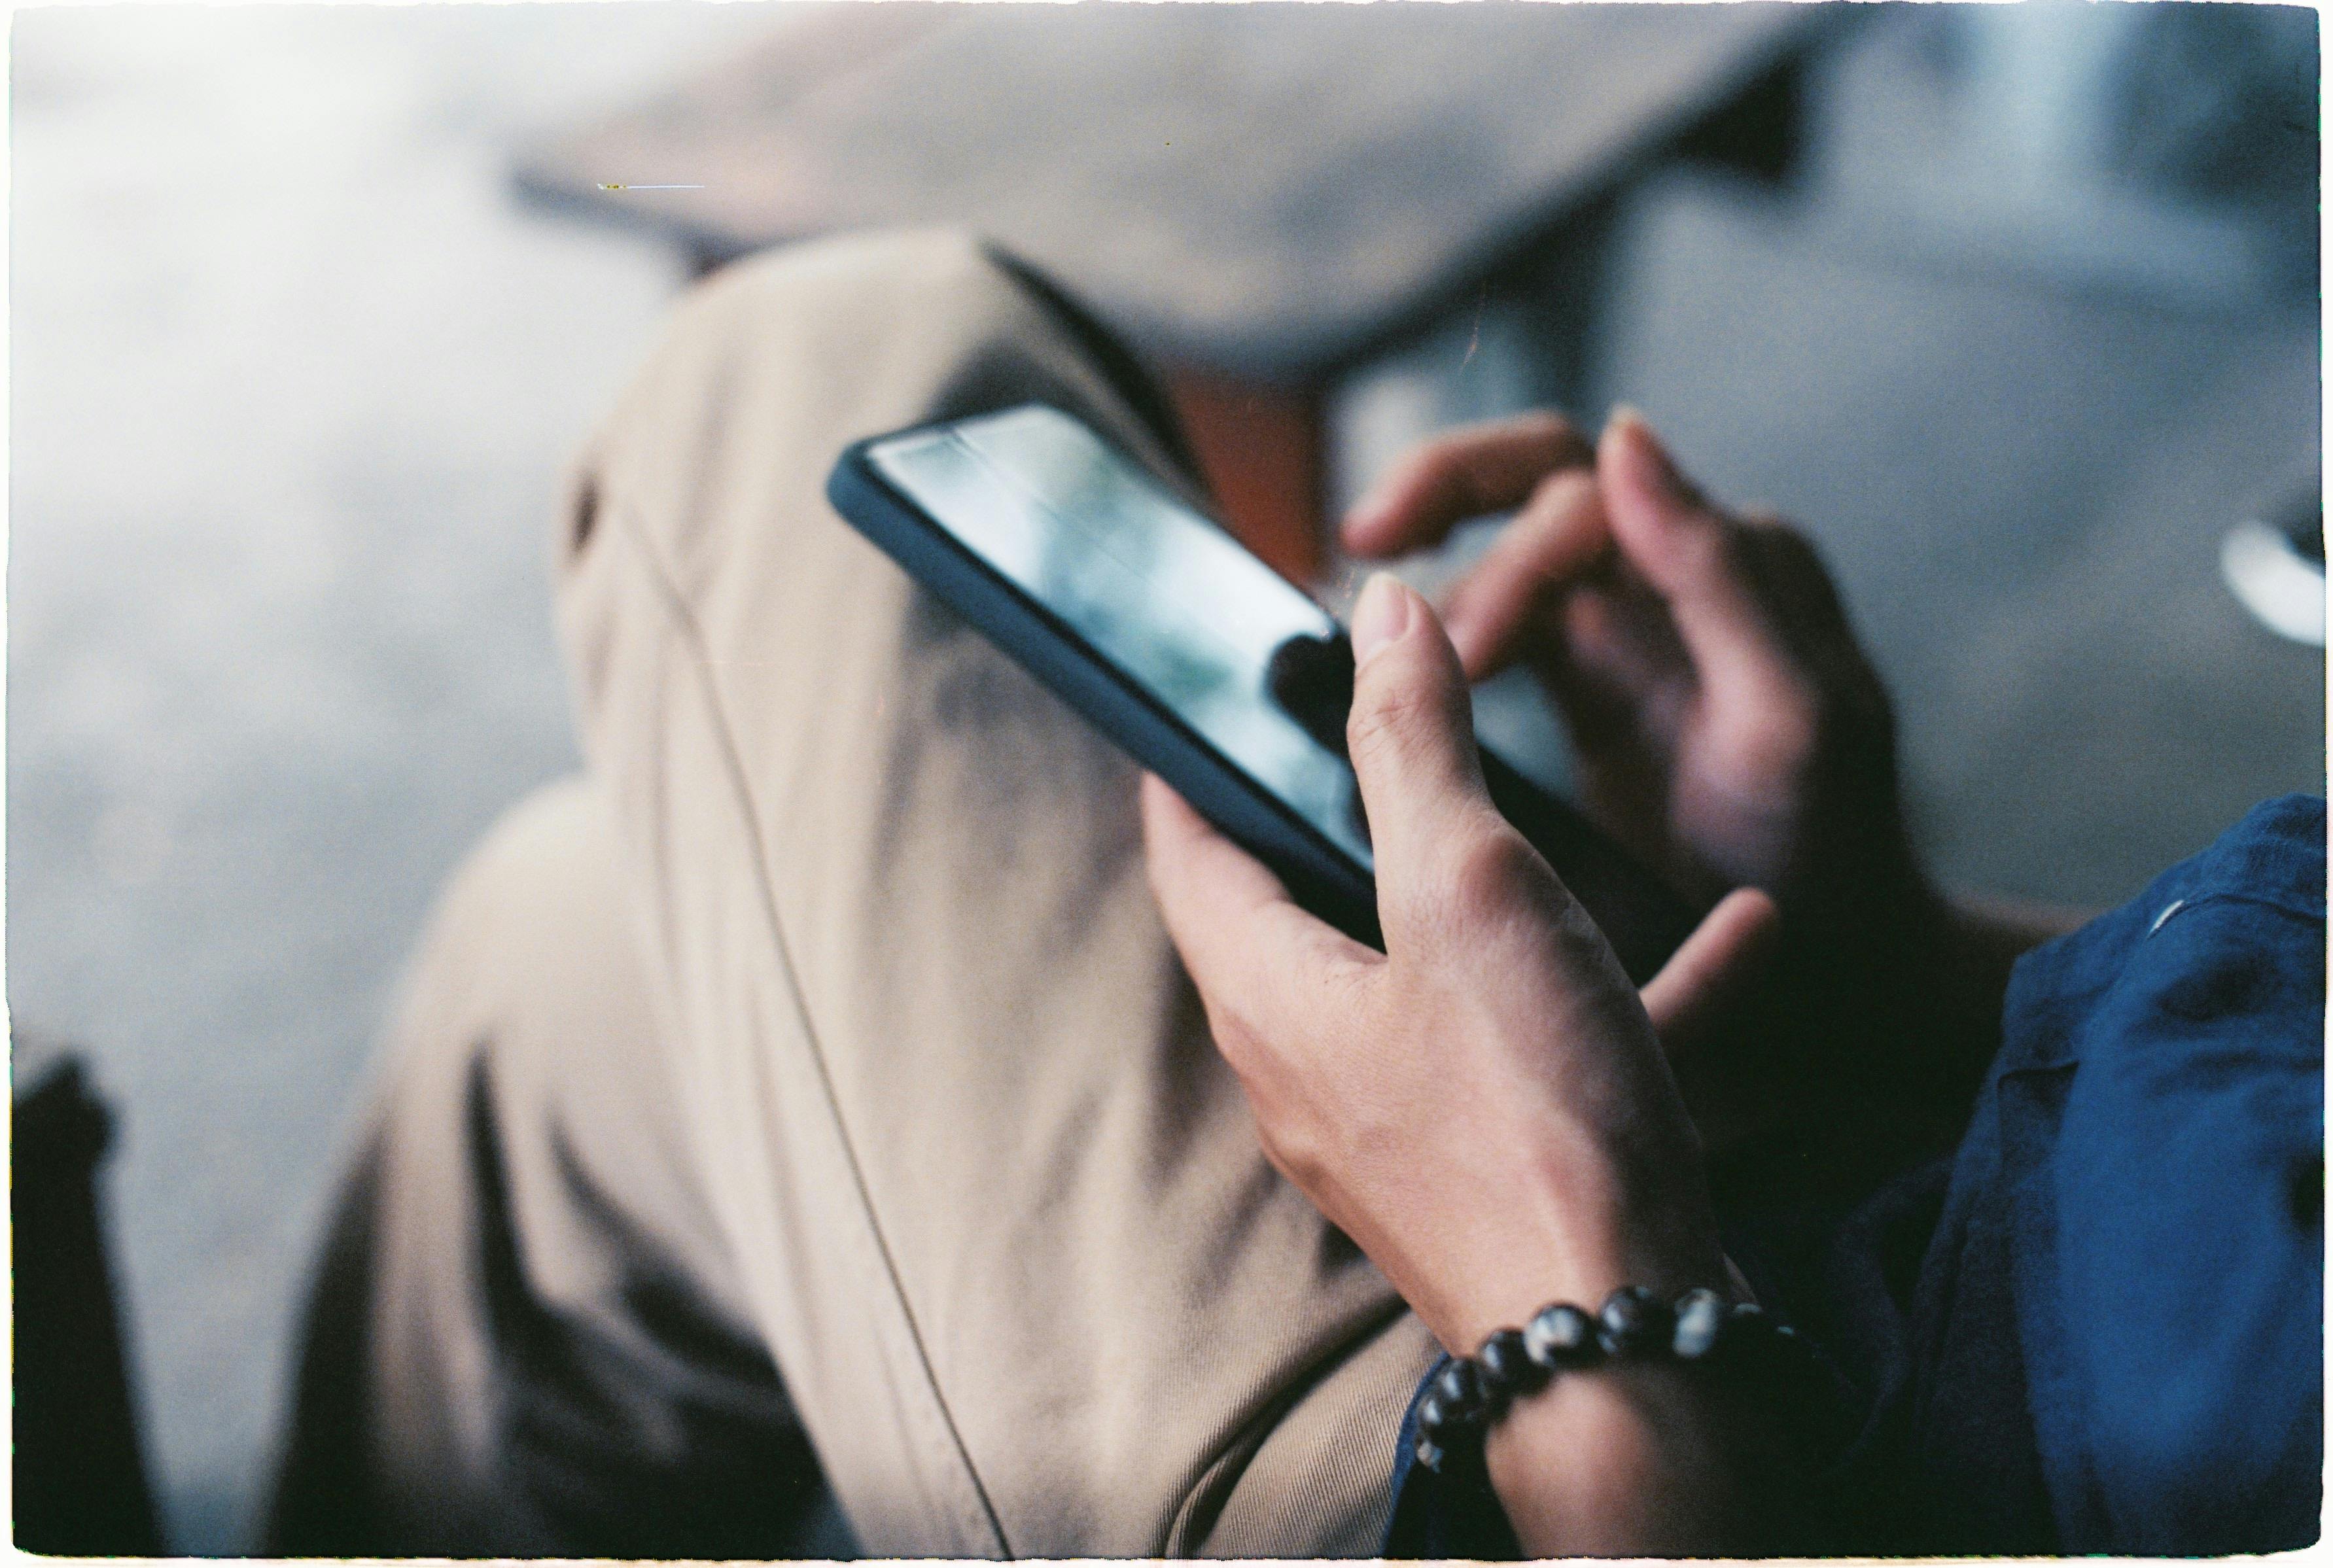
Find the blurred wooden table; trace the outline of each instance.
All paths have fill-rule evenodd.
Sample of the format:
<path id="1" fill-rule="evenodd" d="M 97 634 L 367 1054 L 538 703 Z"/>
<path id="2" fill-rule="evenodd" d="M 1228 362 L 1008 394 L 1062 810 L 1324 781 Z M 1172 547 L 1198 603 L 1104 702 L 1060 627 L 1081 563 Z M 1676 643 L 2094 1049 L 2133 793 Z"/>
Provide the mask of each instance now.
<path id="1" fill-rule="evenodd" d="M 953 221 L 997 241 L 1063 284 L 1163 370 L 1229 521 L 1277 567 L 1301 578 L 1319 560 L 1323 389 L 1352 366 L 1417 332 L 1504 277 L 1593 244 L 1614 192 L 1651 162 L 1684 149 L 1778 173 L 1795 143 L 1795 66 L 1828 9 L 1785 5 L 951 5 L 897 0 L 792 8 L 767 43 L 636 108 L 562 135 L 522 155 L 516 181 L 530 196 L 666 234 L 704 267 L 783 240 L 869 225 Z M 608 190 L 672 182 L 702 189 Z"/>

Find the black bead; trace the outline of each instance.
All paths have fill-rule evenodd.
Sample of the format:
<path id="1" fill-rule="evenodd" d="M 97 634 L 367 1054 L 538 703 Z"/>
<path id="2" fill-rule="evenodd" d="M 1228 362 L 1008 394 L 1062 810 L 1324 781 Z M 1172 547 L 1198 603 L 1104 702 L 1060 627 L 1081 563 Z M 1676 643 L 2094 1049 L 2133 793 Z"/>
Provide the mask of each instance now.
<path id="1" fill-rule="evenodd" d="M 1445 1458 L 1445 1449 L 1422 1431 L 1416 1441 L 1414 1451 L 1417 1462 L 1430 1471 L 1439 1473 Z"/>
<path id="2" fill-rule="evenodd" d="M 1435 1376 L 1429 1390 L 1429 1397 L 1437 1396 L 1445 1413 L 1444 1425 L 1464 1425 L 1473 1423 L 1483 1414 L 1485 1402 L 1480 1372 L 1471 1360 L 1458 1359 L 1446 1363 Z"/>
<path id="3" fill-rule="evenodd" d="M 1764 1353 L 1772 1334 L 1773 1321 L 1755 1302 L 1734 1303 L 1726 1309 L 1725 1319 L 1712 1353 L 1733 1360 L 1754 1359 Z"/>
<path id="4" fill-rule="evenodd" d="M 1534 1392 L 1547 1382 L 1550 1373 L 1534 1363 L 1528 1353 L 1522 1331 L 1510 1327 L 1493 1334 L 1475 1355 L 1486 1390 L 1493 1400 L 1502 1402 Z"/>
<path id="5" fill-rule="evenodd" d="M 1727 1321 L 1727 1303 L 1714 1291 L 1705 1287 L 1693 1290 L 1678 1299 L 1675 1308 L 1675 1326 L 1672 1340 L 1672 1352 L 1679 1360 L 1697 1360 L 1708 1355 L 1718 1343 Z"/>
<path id="6" fill-rule="evenodd" d="M 1523 1332 L 1525 1353 L 1534 1365 L 1549 1374 L 1596 1361 L 1600 1353 L 1592 1320 L 1579 1307 L 1567 1304 L 1553 1304 L 1536 1314 Z"/>
<path id="7" fill-rule="evenodd" d="M 1436 1392 L 1430 1390 L 1420 1399 L 1416 1410 L 1417 1427 L 1422 1435 L 1438 1432 L 1446 1423 L 1448 1414 L 1446 1406 Z"/>
<path id="8" fill-rule="evenodd" d="M 1672 1324 L 1670 1308 L 1642 1286 L 1626 1286 L 1615 1290 L 1607 1298 L 1599 1313 L 1598 1339 L 1608 1354 L 1618 1356 L 1637 1354 L 1668 1343 Z"/>

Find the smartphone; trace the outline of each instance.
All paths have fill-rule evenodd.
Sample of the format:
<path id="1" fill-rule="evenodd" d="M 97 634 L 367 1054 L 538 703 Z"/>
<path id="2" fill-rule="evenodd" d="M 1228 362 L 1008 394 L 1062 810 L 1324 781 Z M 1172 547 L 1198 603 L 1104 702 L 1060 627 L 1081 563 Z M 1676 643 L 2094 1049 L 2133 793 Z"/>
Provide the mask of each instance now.
<path id="1" fill-rule="evenodd" d="M 830 476 L 827 494 L 838 512 L 926 588 L 1282 878 L 1298 904 L 1356 939 L 1381 948 L 1368 823 L 1343 738 L 1354 684 L 1351 645 L 1335 617 L 1079 419 L 1049 406 L 1032 404 L 864 440 L 845 450 Z M 1494 803 L 1555 869 L 1604 932 L 1629 975 L 1641 983 L 1666 960 L 1698 922 L 1697 913 L 1573 808 L 1485 751 L 1482 767 Z"/>

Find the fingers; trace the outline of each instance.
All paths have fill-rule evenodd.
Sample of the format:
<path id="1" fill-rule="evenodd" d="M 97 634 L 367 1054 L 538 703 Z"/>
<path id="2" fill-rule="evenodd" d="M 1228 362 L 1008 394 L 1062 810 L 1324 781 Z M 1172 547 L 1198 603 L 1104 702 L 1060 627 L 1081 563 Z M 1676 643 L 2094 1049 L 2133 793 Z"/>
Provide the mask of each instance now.
<path id="1" fill-rule="evenodd" d="M 1628 739 L 1670 744 L 1695 683 L 1691 657 L 1679 640 L 1666 602 L 1639 580 L 1616 573 L 1568 588 L 1551 619 L 1551 635 L 1520 648 L 1557 707 L 1575 744 L 1589 753 Z M 1662 790 L 1647 781 L 1646 804 L 1657 807 Z"/>
<path id="2" fill-rule="evenodd" d="M 1595 459 L 1592 447 L 1562 417 L 1542 411 L 1464 428 L 1432 442 L 1404 457 L 1350 509 L 1341 530 L 1344 545 L 1359 556 L 1382 557 L 1426 548 L 1440 541 L 1459 521 L 1522 506 L 1542 478 L 1559 468 L 1588 466 Z"/>
<path id="3" fill-rule="evenodd" d="M 1704 674 L 1737 668 L 1745 658 L 1767 663 L 1774 651 L 1771 629 L 1729 534 L 1733 528 L 1684 477 L 1644 421 L 1631 410 L 1622 409 L 1608 423 L 1599 446 L 1597 471 L 1612 535 L 1622 555 L 1668 604 L 1678 634 Z"/>
<path id="4" fill-rule="evenodd" d="M 1769 621 L 1780 640 L 1808 664 L 1837 677 L 1851 668 L 1855 642 L 1843 601 L 1816 548 L 1802 535 L 1770 514 L 1744 517 L 1737 538 L 1743 569 L 1756 584 L 1759 597 L 1770 609 Z"/>
<path id="5" fill-rule="evenodd" d="M 1429 883 L 1435 863 L 1467 843 L 1473 831 L 1500 820 L 1485 792 L 1473 724 L 1471 699 L 1456 653 L 1426 600 L 1387 573 L 1372 576 L 1356 606 L 1351 634 L 1357 662 L 1354 699 L 1348 726 L 1349 748 L 1370 826 L 1381 917 L 1389 942 L 1395 939 L 1405 909 Z"/>
<path id="6" fill-rule="evenodd" d="M 1761 890 L 1744 887 L 1727 894 L 1642 990 L 1641 999 L 1672 1058 L 1696 1048 L 1762 972 L 1779 931 L 1779 912 L 1772 899 Z"/>
<path id="7" fill-rule="evenodd" d="M 1610 537 L 1599 491 L 1591 470 L 1565 469 L 1541 481 L 1524 507 L 1452 592 L 1445 614 L 1445 626 L 1470 679 L 1482 680 L 1497 672 L 1520 654 L 1535 615 L 1552 590 L 1568 583 L 1604 554 Z"/>
<path id="8" fill-rule="evenodd" d="M 1178 794 L 1153 775 L 1142 780 L 1141 803 L 1148 876 L 1165 923 L 1195 984 L 1209 1002 L 1254 1024 L 1277 1017 L 1277 1003 L 1321 965 L 1369 960 L 1372 954 L 1295 905 L 1276 875 L 1205 822 Z"/>

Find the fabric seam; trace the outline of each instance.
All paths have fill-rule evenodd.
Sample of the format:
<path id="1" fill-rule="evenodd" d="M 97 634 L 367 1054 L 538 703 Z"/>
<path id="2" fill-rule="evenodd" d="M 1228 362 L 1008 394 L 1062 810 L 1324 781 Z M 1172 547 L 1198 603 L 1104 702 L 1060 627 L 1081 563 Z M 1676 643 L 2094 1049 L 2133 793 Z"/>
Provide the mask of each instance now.
<path id="1" fill-rule="evenodd" d="M 611 506 L 620 528 L 648 561 L 651 578 L 688 655 L 688 662 L 711 709 L 724 771 L 728 775 L 757 867 L 757 897 L 769 925 L 778 963 L 817 1075 L 821 1092 L 850 1170 L 853 1189 L 942 1425 L 978 1501 L 998 1548 L 1009 1557 L 1013 1554 L 995 1509 L 947 1407 L 891 1249 L 873 1204 L 860 1160 L 841 1110 L 822 1044 L 804 998 L 767 870 L 766 848 L 730 722 L 694 613 L 627 502 Z"/>

